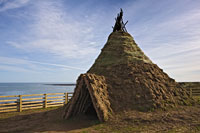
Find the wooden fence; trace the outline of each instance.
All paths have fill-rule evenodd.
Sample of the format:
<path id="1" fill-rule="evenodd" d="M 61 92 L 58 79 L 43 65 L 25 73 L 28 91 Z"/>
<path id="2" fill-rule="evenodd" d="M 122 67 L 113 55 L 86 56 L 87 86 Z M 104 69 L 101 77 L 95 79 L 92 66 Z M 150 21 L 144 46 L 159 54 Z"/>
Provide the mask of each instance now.
<path id="1" fill-rule="evenodd" d="M 189 92 L 191 97 L 194 96 L 200 96 L 200 88 L 190 88 L 186 90 Z"/>
<path id="2" fill-rule="evenodd" d="M 39 94 L 21 95 L 16 95 L 4 96 L 0 96 L 0 113 L 5 112 L 16 112 L 16 111 L 20 112 L 24 110 L 34 109 L 43 108 L 53 107 L 58 106 L 62 106 L 68 102 L 71 98 L 73 94 L 74 93 L 49 93 L 47 94 Z M 191 98 L 193 96 L 200 96 L 200 88 L 187 88 L 187 90 L 190 94 Z"/>
<path id="3" fill-rule="evenodd" d="M 50 93 L 46 94 L 39 94 L 21 95 L 16 95 L 4 96 L 0 96 L 0 113 L 5 112 L 17 112 L 15 111 L 21 112 L 25 110 L 43 108 L 45 108 L 58 106 L 62 106 L 68 102 L 71 98 L 73 94 L 74 93 Z"/>
<path id="4" fill-rule="evenodd" d="M 187 90 L 190 94 L 190 96 L 200 96 L 200 82 L 179 82 L 180 85 Z"/>

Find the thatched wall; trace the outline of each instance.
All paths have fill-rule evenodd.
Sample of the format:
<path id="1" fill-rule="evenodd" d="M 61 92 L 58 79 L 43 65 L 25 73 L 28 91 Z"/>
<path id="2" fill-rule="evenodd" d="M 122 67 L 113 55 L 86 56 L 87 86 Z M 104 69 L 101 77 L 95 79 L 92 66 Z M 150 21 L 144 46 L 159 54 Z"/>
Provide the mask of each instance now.
<path id="1" fill-rule="evenodd" d="M 133 39 L 130 34 L 123 32 L 113 32 L 109 37 L 107 42 L 93 65 L 86 74 L 81 75 L 78 80 L 77 83 L 73 98 L 67 106 L 65 116 L 67 118 L 74 116 L 80 113 L 86 113 L 88 109 L 88 106 L 92 104 L 97 114 L 98 118 L 102 121 L 106 120 L 116 112 L 131 110 L 137 110 L 146 111 L 153 110 L 158 108 L 163 109 L 174 107 L 178 105 L 189 105 L 193 103 L 193 99 L 189 97 L 188 92 L 178 84 L 175 80 L 171 78 L 161 69 L 148 58 L 142 51 L 138 46 Z M 89 96 L 91 100 L 88 98 Z"/>
<path id="2" fill-rule="evenodd" d="M 107 85 L 104 77 L 102 76 L 98 76 L 94 74 L 81 74 L 77 81 L 77 85 L 75 89 L 74 95 L 70 101 L 69 104 L 66 105 L 64 116 L 65 118 L 69 118 L 76 115 L 81 114 L 86 114 L 95 111 L 97 116 L 100 121 L 106 121 L 111 113 L 112 115 L 112 110 L 110 107 L 110 102 L 108 98 L 108 96 Z"/>

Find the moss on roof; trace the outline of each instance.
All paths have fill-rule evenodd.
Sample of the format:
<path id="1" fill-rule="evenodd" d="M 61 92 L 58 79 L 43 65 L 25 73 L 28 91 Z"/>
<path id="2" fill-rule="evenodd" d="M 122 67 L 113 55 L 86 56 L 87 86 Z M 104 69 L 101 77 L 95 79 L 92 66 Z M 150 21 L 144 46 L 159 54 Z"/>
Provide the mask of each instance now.
<path id="1" fill-rule="evenodd" d="M 93 66 L 104 67 L 112 65 L 121 64 L 125 64 L 138 61 L 143 61 L 147 63 L 152 63 L 152 62 L 143 52 L 138 46 L 133 39 L 133 38 L 129 33 L 120 31 L 118 31 L 110 34 L 110 35 L 107 42 L 102 50 L 100 55 L 99 56 L 96 60 Z"/>

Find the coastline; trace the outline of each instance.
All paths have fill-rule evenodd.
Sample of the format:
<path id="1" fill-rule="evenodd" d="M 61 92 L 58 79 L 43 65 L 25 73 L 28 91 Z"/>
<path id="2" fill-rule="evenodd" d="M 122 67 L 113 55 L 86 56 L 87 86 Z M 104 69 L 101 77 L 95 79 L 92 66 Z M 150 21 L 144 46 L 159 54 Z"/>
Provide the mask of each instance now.
<path id="1" fill-rule="evenodd" d="M 43 85 L 47 85 L 60 86 L 76 86 L 76 84 L 45 84 Z"/>

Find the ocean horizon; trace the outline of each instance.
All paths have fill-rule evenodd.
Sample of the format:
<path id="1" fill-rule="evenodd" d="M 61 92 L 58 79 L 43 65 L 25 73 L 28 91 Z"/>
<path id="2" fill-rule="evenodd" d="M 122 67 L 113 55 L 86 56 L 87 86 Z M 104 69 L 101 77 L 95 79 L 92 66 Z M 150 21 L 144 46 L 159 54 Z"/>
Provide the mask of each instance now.
<path id="1" fill-rule="evenodd" d="M 39 83 L 33 82 L 7 82 L 3 83 L 4 82 L 0 83 L 0 96 L 15 95 L 33 94 L 37 94 L 54 93 L 58 93 L 73 92 L 75 87 L 75 85 L 71 85 L 71 84 L 75 84 L 76 83 L 67 82 L 69 83 L 59 82 L 37 82 Z M 70 84 L 70 85 L 69 87 L 68 84 Z"/>

